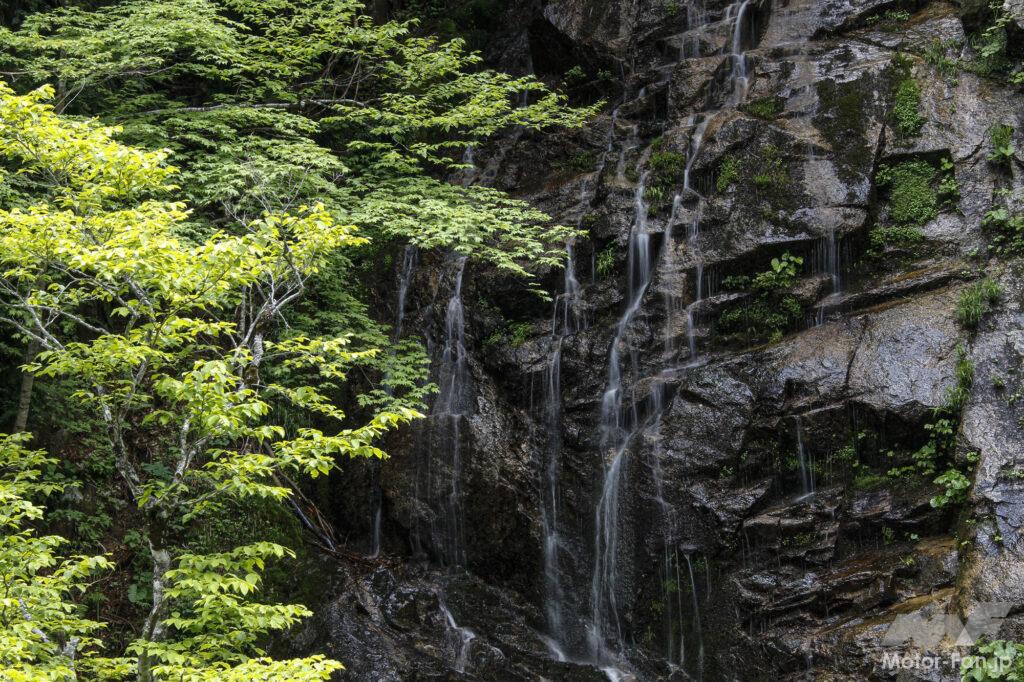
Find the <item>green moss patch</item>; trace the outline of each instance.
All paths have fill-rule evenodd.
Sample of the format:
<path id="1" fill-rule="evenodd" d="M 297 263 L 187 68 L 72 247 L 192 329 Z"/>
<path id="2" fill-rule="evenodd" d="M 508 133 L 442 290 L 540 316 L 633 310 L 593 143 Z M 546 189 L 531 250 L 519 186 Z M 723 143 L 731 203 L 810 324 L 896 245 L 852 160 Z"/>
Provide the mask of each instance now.
<path id="1" fill-rule="evenodd" d="M 888 191 L 889 217 L 890 221 L 900 226 L 920 226 L 936 217 L 939 211 L 939 197 L 935 185 L 938 172 L 931 164 L 923 160 L 903 161 L 895 166 L 882 166 L 877 173 L 876 180 L 879 186 L 884 188 Z"/>

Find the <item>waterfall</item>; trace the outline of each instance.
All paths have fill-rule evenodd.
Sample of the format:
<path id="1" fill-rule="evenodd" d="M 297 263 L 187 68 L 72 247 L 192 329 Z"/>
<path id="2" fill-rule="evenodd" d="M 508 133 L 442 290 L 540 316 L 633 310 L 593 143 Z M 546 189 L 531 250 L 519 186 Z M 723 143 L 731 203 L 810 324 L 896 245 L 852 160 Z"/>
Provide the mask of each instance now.
<path id="1" fill-rule="evenodd" d="M 693 622 L 698 641 L 697 680 L 703 679 L 704 661 L 704 646 L 698 596 L 691 555 L 688 551 L 685 555 L 689 576 L 692 600 L 693 616 Z"/>
<path id="2" fill-rule="evenodd" d="M 801 475 L 801 481 L 804 498 L 811 495 L 815 492 L 815 487 L 813 467 L 813 462 L 810 462 L 805 449 L 802 422 L 800 415 L 795 415 L 797 448 L 797 453 Z"/>
<path id="3" fill-rule="evenodd" d="M 472 411 L 471 378 L 465 342 L 465 323 L 462 296 L 462 283 L 467 259 L 463 256 L 456 259 L 453 289 L 446 308 L 443 348 L 438 361 L 436 375 L 439 389 L 425 428 L 426 447 L 422 462 L 424 467 L 426 502 L 435 508 L 430 520 L 431 539 L 442 561 L 449 566 L 463 566 L 465 562 L 464 516 L 462 493 L 462 425 Z"/>
<path id="4" fill-rule="evenodd" d="M 836 301 L 842 292 L 841 259 L 840 247 L 840 241 L 836 234 L 834 226 L 830 226 L 827 236 L 819 240 L 815 247 L 814 270 L 815 274 L 825 274 L 829 277 L 832 287 L 831 294 L 818 304 L 813 323 L 817 325 L 824 324 Z"/>
<path id="5" fill-rule="evenodd" d="M 544 419 L 547 431 L 546 460 L 543 465 L 543 481 L 541 486 L 545 599 L 545 612 L 549 635 L 546 639 L 552 654 L 559 660 L 566 660 L 564 622 L 564 593 L 559 565 L 560 540 L 558 518 L 558 502 L 559 460 L 562 442 L 561 437 L 562 406 L 561 399 L 561 358 L 565 338 L 574 335 L 586 325 L 579 309 L 583 290 L 576 273 L 575 245 L 572 239 L 566 245 L 566 257 L 562 293 L 555 298 L 551 324 L 551 337 L 552 353 L 546 374 Z M 582 182 L 579 202 L 580 228 L 584 217 L 592 205 L 608 159 L 614 148 L 618 108 L 612 114 L 606 147 L 590 177 Z"/>
<path id="6" fill-rule="evenodd" d="M 546 618 L 549 634 L 549 648 L 558 660 L 566 660 L 562 646 L 564 642 L 563 612 L 564 596 L 559 565 L 559 553 L 560 543 L 558 517 L 558 503 L 559 457 L 561 449 L 561 368 L 562 347 L 565 337 L 575 333 L 579 327 L 577 305 L 580 295 L 580 286 L 575 274 L 573 243 L 567 244 L 563 293 L 556 298 L 552 320 L 552 355 L 548 367 L 545 385 L 545 423 L 547 431 L 546 458 L 543 473 L 541 520 L 544 535 L 543 546 Z"/>
<path id="7" fill-rule="evenodd" d="M 464 673 L 468 661 L 469 645 L 476 637 L 476 633 L 470 628 L 459 626 L 450 610 L 447 606 L 443 594 L 439 594 L 438 598 L 441 611 L 445 618 L 445 623 L 448 635 L 446 639 L 451 646 L 454 654 L 454 659 L 452 667 L 457 673 Z"/>
<path id="8" fill-rule="evenodd" d="M 398 274 L 398 288 L 394 326 L 391 335 L 391 354 L 396 353 L 395 346 L 400 341 L 403 330 L 406 306 L 406 301 L 417 259 L 417 248 L 411 244 L 404 247 L 402 264 Z M 370 558 L 375 558 L 379 556 L 381 549 L 383 505 L 383 491 L 381 485 L 381 464 L 378 460 L 374 465 L 372 471 L 373 484 L 372 501 L 373 505 L 372 518 L 372 537 Z M 386 391 L 391 392 L 390 386 Z"/>
<path id="9" fill-rule="evenodd" d="M 595 510 L 590 604 L 591 610 L 587 636 L 591 660 L 602 666 L 625 665 L 624 636 L 620 611 L 619 540 L 620 493 L 625 470 L 627 450 L 634 436 L 652 422 L 658 424 L 663 408 L 662 388 L 657 382 L 650 397 L 651 409 L 646 420 L 641 420 L 635 395 L 626 403 L 622 353 L 629 347 L 628 330 L 640 309 L 653 276 L 654 249 L 648 227 L 648 206 L 644 195 L 651 177 L 647 170 L 640 175 L 634 194 L 634 218 L 628 241 L 626 301 L 609 350 L 606 388 L 601 399 L 600 426 L 600 446 L 605 458 L 603 482 Z M 693 167 L 711 128 L 710 124 L 723 110 L 715 110 L 690 117 L 691 130 L 682 190 L 673 202 L 672 214 L 665 228 L 664 248 L 671 250 L 672 229 L 680 220 L 685 201 L 694 203 L 687 221 L 686 244 L 695 269 L 694 300 L 686 307 L 690 365 L 698 359 L 695 318 L 705 294 L 711 295 L 713 287 L 705 284 L 704 259 L 700 245 L 700 222 L 706 200 L 691 182 Z M 750 83 L 743 45 L 743 33 L 750 0 L 742 0 L 728 7 L 723 22 L 731 36 L 721 51 L 731 59 L 729 79 L 730 94 L 725 106 L 737 107 L 745 98 Z M 704 675 L 704 648 L 700 610 L 691 555 L 685 554 L 692 598 L 692 620 L 696 643 L 696 668 L 698 680 Z M 671 511 L 660 489 L 660 462 L 655 473 L 659 501 L 666 523 L 664 571 L 666 578 L 674 573 L 679 583 L 679 557 L 668 546 L 675 541 L 671 527 Z M 628 153 L 640 145 L 638 124 L 628 126 L 629 137 L 621 149 L 615 175 L 621 184 L 626 178 L 625 167 Z M 676 614 L 680 624 L 678 661 L 685 660 L 685 641 L 682 634 L 682 600 L 677 596 Z M 636 353 L 630 350 L 632 382 L 639 374 Z M 602 667 L 612 680 L 624 674 L 615 667 Z M 671 317 L 672 295 L 668 294 L 666 304 Z M 669 348 L 671 333 L 670 321 L 665 344 Z M 644 98 L 646 91 L 641 88 L 637 99 Z M 644 166 L 643 155 L 636 168 Z M 676 556 L 674 572 L 671 556 Z M 674 255 L 665 253 L 666 262 Z M 669 644 L 670 657 L 674 644 Z"/>
<path id="10" fill-rule="evenodd" d="M 705 115 L 694 127 L 689 143 L 686 165 L 684 171 L 684 179 L 683 196 L 696 196 L 697 201 L 687 226 L 686 237 L 686 244 L 695 262 L 695 293 L 693 301 L 686 309 L 689 358 L 690 365 L 698 361 L 698 350 L 696 342 L 696 313 L 703 299 L 703 283 L 704 265 L 700 247 L 700 223 L 704 199 L 691 185 L 691 170 L 702 146 L 711 117 Z"/>
<path id="11" fill-rule="evenodd" d="M 730 78 L 733 86 L 731 104 L 736 107 L 745 99 L 749 84 L 747 72 L 747 61 L 742 44 L 744 19 L 750 0 L 743 0 L 742 2 L 730 6 L 728 11 L 731 15 L 735 7 L 735 15 L 730 46 L 731 50 L 730 57 L 732 65 Z"/>
<path id="12" fill-rule="evenodd" d="M 649 173 L 644 171 L 637 184 L 634 197 L 635 218 L 629 239 L 627 284 L 627 305 L 619 321 L 609 354 L 607 387 L 602 399 L 601 416 L 601 446 L 604 451 L 613 453 L 611 461 L 606 467 L 602 489 L 595 513 L 594 564 L 591 585 L 591 620 L 588 637 L 591 656 L 598 661 L 607 661 L 606 638 L 611 638 L 616 654 L 621 653 L 623 639 L 617 601 L 618 577 L 618 526 L 620 485 L 626 450 L 630 439 L 622 415 L 623 395 L 621 353 L 630 323 L 640 308 L 645 293 L 651 281 L 653 258 L 650 235 L 647 231 L 648 206 L 644 198 Z M 605 627 L 612 630 L 606 634 Z"/>

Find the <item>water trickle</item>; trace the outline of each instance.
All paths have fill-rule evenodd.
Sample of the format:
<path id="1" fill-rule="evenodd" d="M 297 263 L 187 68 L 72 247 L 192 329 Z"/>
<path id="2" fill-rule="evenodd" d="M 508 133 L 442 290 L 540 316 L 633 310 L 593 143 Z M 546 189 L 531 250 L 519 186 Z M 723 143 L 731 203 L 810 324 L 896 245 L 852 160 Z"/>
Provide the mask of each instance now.
<path id="1" fill-rule="evenodd" d="M 440 608 L 445 618 L 447 634 L 446 640 L 453 652 L 453 660 L 452 667 L 456 672 L 464 673 L 468 662 L 469 649 L 471 642 L 476 638 L 476 634 L 471 628 L 459 626 L 445 602 L 443 595 L 438 595 Z"/>
<path id="2" fill-rule="evenodd" d="M 429 416 L 430 444 L 434 452 L 428 452 L 428 457 L 439 462 L 446 475 L 437 483 L 443 494 L 432 534 L 439 542 L 441 557 L 446 564 L 456 566 L 465 565 L 464 517 L 462 494 L 462 455 L 461 430 L 463 422 L 471 412 L 471 378 L 465 342 L 465 322 L 462 298 L 462 285 L 466 262 L 466 257 L 459 257 L 457 261 L 453 290 L 446 309 L 444 344 L 437 371 L 438 394 Z"/>
<path id="3" fill-rule="evenodd" d="M 818 304 L 813 323 L 817 325 L 824 324 L 843 290 L 841 254 L 841 245 L 833 226 L 824 238 L 818 241 L 815 249 L 814 266 L 815 274 L 827 274 L 832 284 L 831 294 Z"/>
<path id="4" fill-rule="evenodd" d="M 747 72 L 747 59 L 743 49 L 743 38 L 744 20 L 750 0 L 744 0 L 739 3 L 729 6 L 729 12 L 734 15 L 732 35 L 730 46 L 731 51 L 729 55 L 732 63 L 731 74 L 732 87 L 733 85 L 731 104 L 735 107 L 745 99 L 749 84 Z"/>
<path id="5" fill-rule="evenodd" d="M 805 449 L 802 422 L 800 415 L 794 417 L 796 425 L 797 452 L 801 474 L 801 483 L 804 497 L 812 495 L 815 491 L 815 485 L 813 467 L 813 462 L 811 462 Z"/>
<path id="6" fill-rule="evenodd" d="M 395 313 L 396 317 L 391 336 L 392 349 L 391 354 L 395 352 L 395 346 L 402 337 L 406 307 L 406 300 L 417 260 L 417 248 L 412 245 L 407 245 L 404 250 L 402 263 L 398 276 L 398 289 Z M 370 558 L 375 558 L 379 556 L 381 549 L 383 505 L 383 491 L 381 485 L 381 462 L 375 461 L 372 472 L 372 502 L 373 506 L 372 517 L 372 537 Z M 387 387 L 387 392 L 391 394 L 391 388 Z"/>
<path id="7" fill-rule="evenodd" d="M 704 663 L 704 645 L 702 633 L 702 628 L 698 595 L 691 554 L 686 552 L 685 557 L 689 574 L 691 597 L 692 595 L 693 623 L 698 642 L 698 656 L 696 672 L 697 681 L 703 679 Z"/>
<path id="8" fill-rule="evenodd" d="M 623 639 L 617 599 L 618 579 L 618 540 L 619 496 L 625 456 L 630 437 L 623 415 L 623 391 L 621 354 L 630 324 L 639 310 L 653 274 L 653 251 L 647 227 L 648 207 L 644 197 L 649 174 L 644 171 L 637 184 L 634 197 L 635 218 L 629 239 L 626 307 L 619 321 L 609 353 L 607 387 L 602 399 L 601 416 L 601 446 L 603 451 L 611 454 L 610 462 L 606 464 L 601 494 L 595 512 L 594 565 L 591 584 L 591 622 L 588 634 L 589 651 L 595 660 L 602 662 L 621 652 Z M 612 646 L 611 653 L 607 647 L 609 640 Z"/>

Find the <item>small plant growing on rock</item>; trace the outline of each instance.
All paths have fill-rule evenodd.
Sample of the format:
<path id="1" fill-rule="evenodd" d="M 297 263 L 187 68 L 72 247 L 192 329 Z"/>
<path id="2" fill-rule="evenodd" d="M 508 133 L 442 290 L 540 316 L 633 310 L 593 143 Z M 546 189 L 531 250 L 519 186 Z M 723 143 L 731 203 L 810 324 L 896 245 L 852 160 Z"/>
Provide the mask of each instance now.
<path id="1" fill-rule="evenodd" d="M 903 226 L 893 226 L 887 227 L 878 225 L 871 229 L 869 233 L 869 240 L 870 244 L 867 254 L 870 258 L 881 258 L 884 253 L 890 249 L 913 250 L 924 241 L 924 236 L 917 227 Z"/>
<path id="2" fill-rule="evenodd" d="M 959 300 L 957 310 L 957 318 L 961 325 L 970 330 L 976 329 L 984 315 L 998 302 L 1002 292 L 1000 286 L 993 279 L 985 278 L 964 291 Z"/>
<path id="3" fill-rule="evenodd" d="M 992 244 L 990 248 L 998 255 L 1009 255 L 1024 252 L 1024 216 L 1015 214 L 1005 207 L 998 207 L 987 212 L 981 224 L 992 234 Z"/>
<path id="4" fill-rule="evenodd" d="M 730 155 L 723 157 L 720 163 L 715 185 L 718 192 L 723 193 L 739 179 L 739 164 L 736 158 Z"/>
<path id="5" fill-rule="evenodd" d="M 597 163 L 598 158 L 596 152 L 588 150 L 589 151 L 582 151 L 571 156 L 567 162 L 567 166 L 573 170 L 581 172 L 590 171 L 594 169 Z"/>
<path id="6" fill-rule="evenodd" d="M 906 226 L 919 226 L 938 216 L 939 201 L 938 194 L 932 185 L 936 175 L 936 169 L 926 161 L 918 159 L 899 163 L 894 166 L 882 165 L 875 178 L 879 186 L 889 189 L 889 218 L 896 224 Z"/>
<path id="7" fill-rule="evenodd" d="M 567 86 L 572 86 L 577 85 L 586 80 L 586 74 L 584 70 L 581 66 L 577 65 L 569 69 L 563 76 L 563 83 Z"/>
<path id="8" fill-rule="evenodd" d="M 899 82 L 896 89 L 891 117 L 894 130 L 899 138 L 906 139 L 917 137 L 927 120 L 919 114 L 921 99 L 920 89 L 913 77 L 908 75 Z"/>
<path id="9" fill-rule="evenodd" d="M 791 287 L 796 281 L 799 267 L 803 266 L 803 258 L 792 255 L 787 251 L 779 258 L 773 258 L 770 263 L 770 269 L 755 276 L 752 281 L 753 287 L 763 291 L 773 291 Z"/>
<path id="10" fill-rule="evenodd" d="M 965 682 L 987 682 L 993 680 L 1009 680 L 1020 679 L 1024 674 L 1024 644 L 1003 640 L 981 643 L 977 649 L 977 655 L 964 657 L 960 669 L 961 679 Z"/>
<path id="11" fill-rule="evenodd" d="M 789 182 L 789 177 L 781 150 L 775 144 L 766 144 L 760 151 L 758 166 L 758 171 L 752 178 L 754 185 L 760 189 L 769 189 L 782 190 Z"/>
<path id="12" fill-rule="evenodd" d="M 955 165 L 950 158 L 946 157 L 940 161 L 940 168 L 941 178 L 937 193 L 939 198 L 945 206 L 953 208 L 956 204 L 960 197 L 959 186 L 955 176 Z"/>
<path id="13" fill-rule="evenodd" d="M 781 101 L 777 97 L 764 97 L 759 99 L 751 101 L 742 107 L 743 111 L 752 116 L 767 120 L 773 119 L 779 114 Z"/>
<path id="14" fill-rule="evenodd" d="M 965 501 L 971 484 L 969 479 L 959 470 L 951 468 L 936 478 L 933 482 L 942 487 L 943 491 L 930 499 L 930 505 L 934 508 L 942 508 L 952 504 L 959 504 Z"/>
<path id="15" fill-rule="evenodd" d="M 1011 126 L 1003 124 L 996 124 L 991 127 L 989 131 L 990 140 L 992 148 L 987 159 L 999 165 L 1011 166 L 1016 150 L 1012 137 L 1014 130 Z"/>
<path id="16" fill-rule="evenodd" d="M 615 243 L 610 243 L 602 251 L 597 254 L 595 261 L 596 274 L 601 278 L 605 278 L 613 272 L 615 268 L 615 260 L 616 252 Z"/>

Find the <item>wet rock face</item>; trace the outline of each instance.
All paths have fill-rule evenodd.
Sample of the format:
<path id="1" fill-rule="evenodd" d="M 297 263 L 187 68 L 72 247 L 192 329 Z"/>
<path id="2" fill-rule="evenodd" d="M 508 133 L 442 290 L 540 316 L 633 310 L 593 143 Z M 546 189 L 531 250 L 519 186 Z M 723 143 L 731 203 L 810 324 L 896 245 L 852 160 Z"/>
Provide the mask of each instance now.
<path id="1" fill-rule="evenodd" d="M 587 102 L 601 96 L 613 103 L 584 130 L 542 135 L 514 131 L 478 152 L 476 181 L 498 186 L 589 232 L 571 248 L 573 278 L 543 273 L 555 303 L 542 302 L 502 275 L 470 262 L 459 295 L 465 356 L 458 409 L 431 408 L 431 418 L 392 441 L 379 480 L 383 553 L 375 561 L 345 562 L 315 620 L 292 644 L 299 650 L 324 650 L 349 664 L 351 679 L 604 679 L 606 667 L 627 679 L 897 679 L 882 663 L 888 626 L 901 614 L 972 613 L 991 600 L 1024 605 L 1024 442 L 1021 430 L 1024 353 L 1024 276 L 1018 263 L 982 258 L 989 236 L 980 224 L 1000 190 L 1021 190 L 1024 173 L 989 162 L 989 129 L 995 121 L 1024 129 L 1021 94 L 975 73 L 946 74 L 919 54 L 926 45 L 962 43 L 975 18 L 943 2 L 925 3 L 907 20 L 887 16 L 891 3 L 868 0 L 711 3 L 552 0 L 512 3 L 488 56 L 514 71 L 532 62 L 541 76 L 556 77 L 578 62 L 593 79 L 573 95 Z M 424 337 L 442 379 L 456 288 L 453 260 L 424 253 L 409 289 L 405 330 Z M 956 308 L 983 268 L 999 280 L 1003 295 L 975 332 L 961 325 Z M 357 491 L 334 504 L 337 524 L 350 530 L 350 544 L 369 543 L 372 502 Z M 938 473 L 978 461 L 966 502 L 936 508 Z M 916 87 L 917 132 L 905 134 L 893 114 L 900 89 Z M 940 416 L 954 426 L 934 471 L 921 472 L 914 455 L 935 446 Z M 910 188 L 880 181 L 879 171 L 911 163 L 924 180 Z M 788 256 L 801 258 L 790 281 L 768 287 L 756 284 Z M 1024 638 L 1024 620 L 1006 620 L 1003 636 Z M 898 679 L 956 679 L 956 671 L 939 670 Z M 967 390 L 961 409 L 950 411 L 950 395 Z M 928 209 L 909 222 L 899 216 L 923 203 Z M 975 367 L 973 385 L 962 377 L 965 358 Z M 953 180 L 960 193 L 938 193 Z"/>

